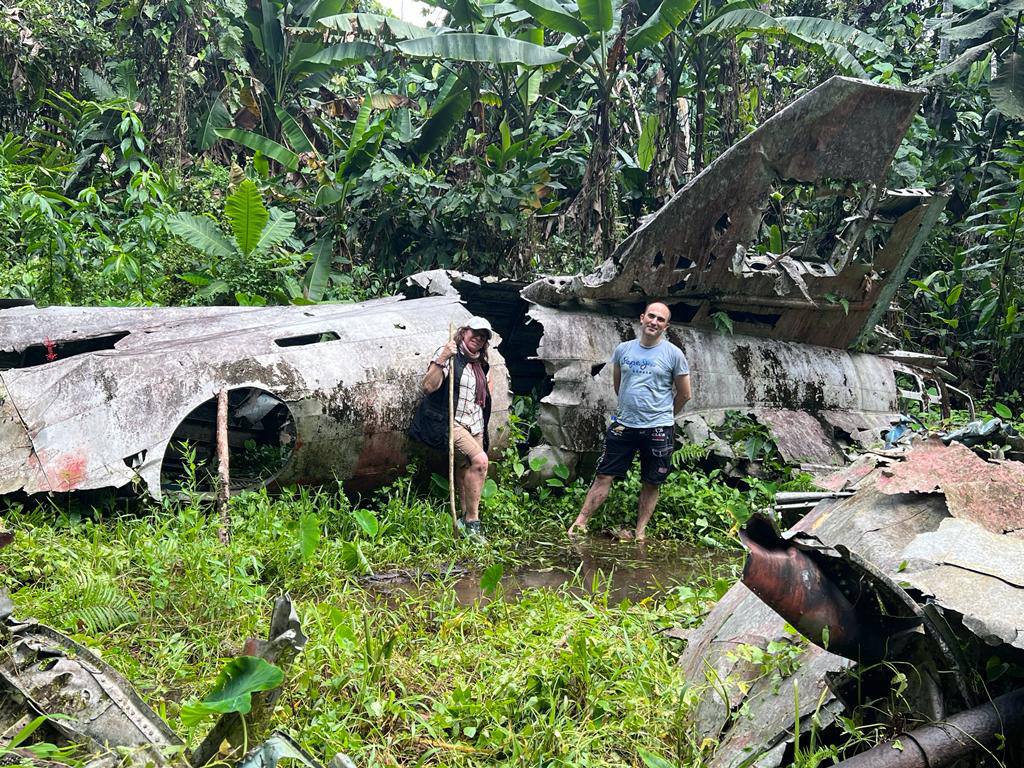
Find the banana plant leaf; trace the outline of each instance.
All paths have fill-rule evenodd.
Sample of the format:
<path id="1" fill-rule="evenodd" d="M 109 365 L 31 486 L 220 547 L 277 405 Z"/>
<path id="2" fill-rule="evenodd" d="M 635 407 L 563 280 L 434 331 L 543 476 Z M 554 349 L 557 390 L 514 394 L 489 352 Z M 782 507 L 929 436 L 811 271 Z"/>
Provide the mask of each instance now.
<path id="1" fill-rule="evenodd" d="M 495 64 L 518 64 L 526 66 L 542 66 L 561 62 L 566 58 L 555 50 L 520 40 L 476 33 L 449 33 L 432 37 L 406 41 L 398 43 L 398 48 L 407 55 L 425 58 L 439 58 L 467 62 L 479 62 Z"/>
<path id="2" fill-rule="evenodd" d="M 216 129 L 215 133 L 222 138 L 228 139 L 254 150 L 260 151 L 267 156 L 276 161 L 290 171 L 297 171 L 299 163 L 298 155 L 277 142 L 259 134 L 235 128 Z"/>

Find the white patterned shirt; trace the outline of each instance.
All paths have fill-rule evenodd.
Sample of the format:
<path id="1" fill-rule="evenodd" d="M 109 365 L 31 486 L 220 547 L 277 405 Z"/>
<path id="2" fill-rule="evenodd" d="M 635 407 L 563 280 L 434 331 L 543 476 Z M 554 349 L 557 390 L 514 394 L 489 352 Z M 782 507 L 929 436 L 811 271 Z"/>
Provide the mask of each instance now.
<path id="1" fill-rule="evenodd" d="M 455 421 L 466 428 L 472 435 L 476 436 L 482 434 L 484 427 L 484 418 L 483 407 L 476 402 L 476 377 L 470 365 L 464 367 L 459 384 L 458 399 L 455 410 Z M 435 351 L 432 361 L 440 366 L 447 376 L 449 362 L 440 362 L 440 354 L 445 347 L 441 346 Z"/>

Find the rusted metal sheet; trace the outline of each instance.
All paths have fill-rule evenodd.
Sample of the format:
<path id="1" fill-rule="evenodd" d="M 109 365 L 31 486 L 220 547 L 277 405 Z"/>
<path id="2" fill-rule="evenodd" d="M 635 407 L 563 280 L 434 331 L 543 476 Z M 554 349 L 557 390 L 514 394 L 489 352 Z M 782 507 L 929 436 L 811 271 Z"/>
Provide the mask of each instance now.
<path id="1" fill-rule="evenodd" d="M 961 443 L 951 443 L 948 447 L 935 438 L 911 447 L 904 460 L 884 470 L 878 486 L 883 492 L 891 494 L 943 492 L 952 516 L 974 521 L 997 534 L 1024 529 L 1024 464 L 1017 462 L 987 462 Z"/>
<path id="2" fill-rule="evenodd" d="M 847 706 L 840 694 L 846 684 L 845 672 L 855 664 L 813 644 L 801 654 L 798 668 L 780 681 L 746 665 L 735 650 L 743 644 L 764 648 L 788 637 L 784 620 L 741 583 L 730 590 L 693 634 L 680 660 L 690 684 L 706 686 L 693 718 L 698 737 L 718 740 L 718 747 L 707 763 L 709 767 L 735 768 L 740 765 L 780 766 L 786 743 L 793 740 L 795 685 L 799 693 L 799 721 L 803 730 L 821 702 L 826 725 Z M 861 606 L 875 605 L 887 615 L 924 626 L 924 635 L 910 634 L 907 641 L 916 658 L 939 660 L 945 669 L 956 669 L 956 649 L 951 647 L 923 609 L 899 585 L 905 564 L 904 549 L 918 534 L 932 531 L 949 518 L 941 495 L 886 496 L 875 487 L 880 473 L 877 469 L 869 477 L 861 478 L 854 496 L 823 501 L 784 537 L 815 560 L 817 568 L 846 595 L 860 595 Z M 938 696 L 932 714 L 941 717 L 946 699 L 973 705 L 968 695 L 951 686 L 952 690 Z M 939 680 L 922 661 L 918 683 L 922 690 L 943 690 Z M 821 634 L 807 639 L 822 644 Z"/>
<path id="3" fill-rule="evenodd" d="M 872 329 L 884 312 L 946 201 L 923 190 L 877 191 L 890 162 L 924 94 L 836 76 L 793 102 L 716 159 L 621 244 L 610 259 L 588 276 L 542 278 L 523 291 L 528 300 L 548 306 L 595 308 L 606 311 L 615 305 L 635 307 L 652 298 L 668 302 L 675 316 L 693 326 L 711 329 L 725 316 L 739 333 L 845 348 Z M 831 208 L 835 230 L 812 233 L 782 254 L 757 253 L 762 218 L 772 193 L 793 182 L 813 186 L 812 198 L 832 197 Z M 877 242 L 880 229 L 889 231 L 884 244 Z M 848 205 L 847 200 L 860 197 L 859 206 Z"/>
<path id="4" fill-rule="evenodd" d="M 161 493 L 161 467 L 171 437 L 190 413 L 221 389 L 251 388 L 284 401 L 296 432 L 290 458 L 274 480 L 281 485 L 339 478 L 356 487 L 378 485 L 402 470 L 408 458 L 405 430 L 421 394 L 419 383 L 431 352 L 446 340 L 450 320 L 457 325 L 471 315 L 454 297 L 430 297 L 408 302 L 397 297 L 356 304 L 250 308 L 98 309 L 19 307 L 0 311 L 0 337 L 6 351 L 0 375 L 0 493 L 66 491 L 125 486 L 138 477 L 157 498 Z M 502 451 L 509 400 L 507 370 L 496 350 L 492 357 L 495 384 L 491 426 L 494 451 Z"/>
<path id="5" fill-rule="evenodd" d="M 772 642 L 775 656 L 781 655 L 791 645 L 799 642 L 786 627 L 786 622 L 766 605 L 742 583 L 738 583 L 720 600 L 699 629 L 694 631 L 679 662 L 690 685 L 700 686 L 702 691 L 692 718 L 699 740 L 710 739 L 717 744 L 713 753 L 704 764 L 709 768 L 737 768 L 742 765 L 779 766 L 786 743 L 791 740 L 794 723 L 798 719 L 804 732 L 812 727 L 811 715 L 817 712 L 821 728 L 827 727 L 841 710 L 841 706 L 827 689 L 827 675 L 840 672 L 852 666 L 850 661 L 813 645 L 804 646 L 791 673 L 777 677 L 752 660 L 745 650 L 753 648 L 766 652 Z"/>
<path id="6" fill-rule="evenodd" d="M 757 408 L 753 412 L 755 418 L 770 429 L 779 453 L 789 463 L 797 465 L 842 466 L 845 462 L 845 457 L 825 433 L 821 421 L 809 412 L 778 409 Z M 888 420 L 890 416 L 886 415 L 881 418 Z"/>
<path id="7" fill-rule="evenodd" d="M 683 350 L 690 365 L 694 397 L 677 420 L 683 432 L 698 442 L 709 436 L 729 411 L 751 412 L 763 419 L 788 457 L 833 465 L 842 464 L 843 455 L 827 434 L 817 414 L 845 413 L 858 422 L 879 424 L 896 419 L 898 406 L 894 363 L 877 356 L 738 335 L 728 336 L 702 330 L 672 325 L 667 338 Z M 636 337 L 636 324 L 632 320 L 585 312 L 573 312 L 534 306 L 528 316 L 544 328 L 537 353 L 552 381 L 552 391 L 542 399 L 539 420 L 545 441 L 569 461 L 599 452 L 607 417 L 613 412 L 616 402 L 608 360 L 617 343 Z"/>

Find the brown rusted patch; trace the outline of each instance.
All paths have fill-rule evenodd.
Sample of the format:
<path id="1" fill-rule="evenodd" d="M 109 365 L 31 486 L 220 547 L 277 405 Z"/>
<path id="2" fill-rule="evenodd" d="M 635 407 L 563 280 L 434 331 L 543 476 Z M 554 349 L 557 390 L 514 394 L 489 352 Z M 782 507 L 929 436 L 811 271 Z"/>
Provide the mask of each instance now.
<path id="1" fill-rule="evenodd" d="M 777 409 L 757 409 L 753 412 L 757 420 L 769 428 L 779 452 L 787 462 L 798 464 L 808 463 L 817 465 L 842 466 L 845 460 L 843 455 L 826 435 L 820 422 L 807 412 Z"/>
<path id="2" fill-rule="evenodd" d="M 989 530 L 999 533 L 1024 529 L 1024 465 L 1014 462 L 996 463 L 985 461 L 968 448 L 957 442 L 947 446 L 937 439 L 930 439 L 908 451 L 904 461 L 883 470 L 877 486 L 885 494 L 920 493 L 944 493 L 951 516 L 976 521 Z"/>

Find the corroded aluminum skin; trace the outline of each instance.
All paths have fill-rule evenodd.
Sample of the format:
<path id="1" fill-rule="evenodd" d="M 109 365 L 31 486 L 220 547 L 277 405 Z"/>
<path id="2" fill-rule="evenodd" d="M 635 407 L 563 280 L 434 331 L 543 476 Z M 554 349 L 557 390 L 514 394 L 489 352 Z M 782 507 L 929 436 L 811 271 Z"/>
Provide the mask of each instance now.
<path id="1" fill-rule="evenodd" d="M 699 443 L 729 410 L 749 412 L 762 417 L 788 460 L 815 464 L 838 465 L 845 461 L 824 432 L 839 413 L 844 427 L 862 425 L 866 438 L 878 439 L 878 432 L 898 414 L 895 363 L 879 356 L 788 342 L 672 326 L 667 331 L 667 339 L 681 348 L 689 361 L 693 397 L 676 421 L 688 435 Z M 529 310 L 529 316 L 545 328 L 538 353 L 554 383 L 551 393 L 542 399 L 540 420 L 545 442 L 567 454 L 598 453 L 608 419 L 614 411 L 616 402 L 609 359 L 618 343 L 636 337 L 637 321 L 584 312 L 572 312 L 537 306 Z"/>
<path id="2" fill-rule="evenodd" d="M 0 370 L 0 493 L 64 491 L 126 486 L 139 476 L 154 497 L 160 497 L 160 468 L 169 440 L 184 417 L 223 388 L 257 387 L 285 401 L 296 423 L 296 440 L 291 459 L 275 479 L 279 485 L 342 479 L 355 488 L 376 486 L 395 476 L 407 463 L 408 442 L 405 433 L 421 394 L 420 381 L 435 348 L 447 341 L 450 321 L 457 327 L 471 315 L 454 296 L 404 301 L 397 297 L 354 304 L 248 308 L 13 308 L 0 311 L 0 351 L 18 350 L 50 340 L 58 342 L 129 331 L 112 349 L 85 353 L 32 367 Z M 491 424 L 492 450 L 502 451 L 509 402 L 507 369 L 496 349 L 491 354 L 494 401 Z M 275 339 L 334 332 L 339 340 L 302 346 L 279 347 Z M 141 465 L 133 469 L 124 460 L 145 451 Z"/>

